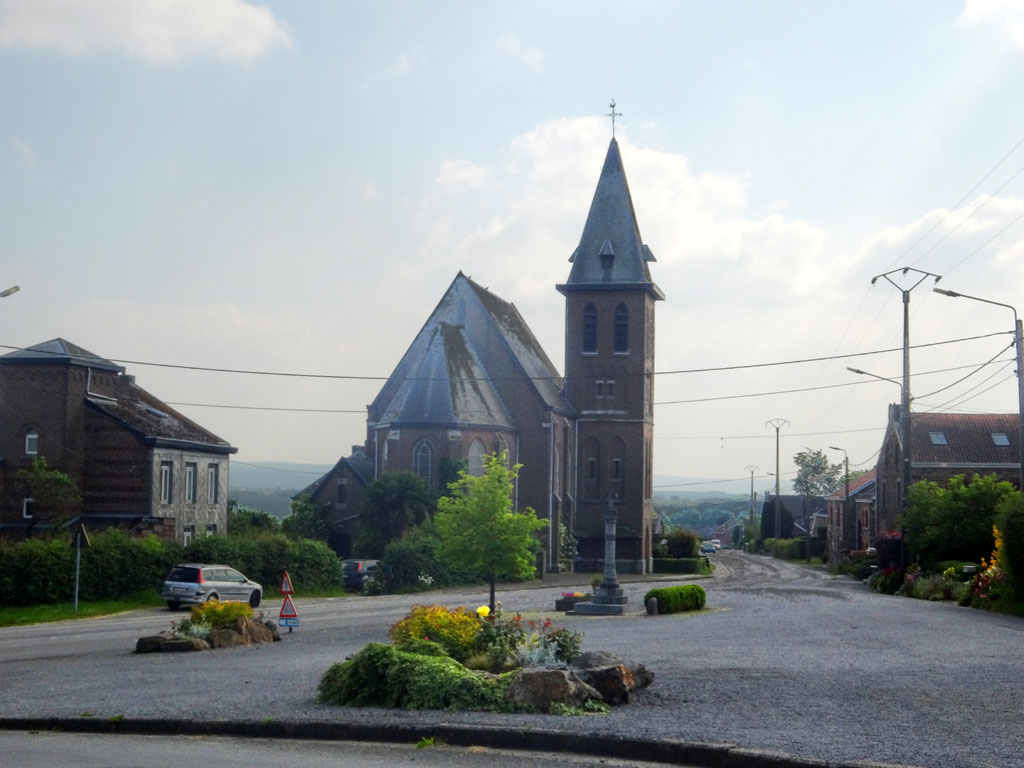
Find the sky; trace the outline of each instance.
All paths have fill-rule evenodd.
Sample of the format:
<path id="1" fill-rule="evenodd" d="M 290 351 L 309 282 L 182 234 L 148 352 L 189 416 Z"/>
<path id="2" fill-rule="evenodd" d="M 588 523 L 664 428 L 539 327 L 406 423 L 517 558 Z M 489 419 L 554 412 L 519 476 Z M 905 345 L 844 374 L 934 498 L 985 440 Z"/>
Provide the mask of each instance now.
<path id="1" fill-rule="evenodd" d="M 563 370 L 564 300 L 553 287 L 567 278 L 611 135 L 609 102 L 616 101 L 616 130 L 643 240 L 655 254 L 651 275 L 667 297 L 656 309 L 655 474 L 689 479 L 661 490 L 774 485 L 777 434 L 782 491 L 793 482 L 795 453 L 819 449 L 856 470 L 873 468 L 891 403 L 900 400 L 903 289 L 909 294 L 913 411 L 1017 412 L 1011 309 L 932 293 L 933 286 L 1024 308 L 1024 2 L 1013 0 L 627 2 L 245 2 L 241 0 L 0 0 L 0 289 L 19 284 L 21 291 L 0 300 L 0 352 L 61 337 L 124 365 L 140 385 L 238 448 L 236 461 L 332 463 L 365 438 L 365 410 L 459 270 L 516 305 L 559 370 Z M 280 376 L 190 370 L 153 364 L 318 375 Z M 895 382 L 854 374 L 847 365 Z"/>

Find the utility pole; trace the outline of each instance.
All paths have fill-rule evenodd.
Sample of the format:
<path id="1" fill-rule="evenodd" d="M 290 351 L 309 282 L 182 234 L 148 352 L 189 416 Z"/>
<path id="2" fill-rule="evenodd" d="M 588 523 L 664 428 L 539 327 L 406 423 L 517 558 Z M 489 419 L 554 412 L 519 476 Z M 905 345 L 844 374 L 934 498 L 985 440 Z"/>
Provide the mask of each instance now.
<path id="1" fill-rule="evenodd" d="M 901 404 L 901 425 L 903 456 L 903 478 L 899 506 L 902 510 L 904 499 L 912 480 L 911 449 L 910 378 L 909 329 L 909 307 L 911 291 L 927 278 L 932 276 L 937 284 L 942 276 L 911 267 L 905 267 L 874 276 L 870 281 L 873 286 L 879 278 L 883 278 L 896 288 L 901 291 L 903 307 L 903 378 Z M 904 288 L 892 279 L 891 275 L 898 273 L 906 274 L 913 272 L 921 276 L 908 288 Z"/>
<path id="2" fill-rule="evenodd" d="M 751 525 L 754 523 L 755 509 L 754 478 L 754 472 L 760 468 L 754 465 L 746 466 L 746 470 L 750 472 L 751 477 L 750 488 L 750 502 L 749 521 Z"/>
<path id="3" fill-rule="evenodd" d="M 780 430 L 783 425 L 789 425 L 790 421 L 780 418 L 776 418 L 766 422 L 766 426 L 771 426 L 775 428 L 776 434 L 776 439 L 775 504 L 774 529 L 774 540 L 779 541 L 781 530 L 781 513 L 780 490 L 779 482 L 780 472 L 779 435 Z"/>

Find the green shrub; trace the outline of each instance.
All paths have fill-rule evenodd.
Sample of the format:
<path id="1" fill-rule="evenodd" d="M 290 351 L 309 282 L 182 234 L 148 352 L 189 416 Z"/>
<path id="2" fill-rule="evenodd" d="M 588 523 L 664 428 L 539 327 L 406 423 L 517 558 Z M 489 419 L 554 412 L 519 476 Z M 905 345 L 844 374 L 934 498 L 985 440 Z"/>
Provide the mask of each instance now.
<path id="1" fill-rule="evenodd" d="M 697 556 L 700 539 L 699 535 L 693 530 L 686 528 L 672 528 L 665 536 L 666 542 L 665 546 L 668 552 L 670 557 L 685 558 L 691 558 Z"/>
<path id="2" fill-rule="evenodd" d="M 212 629 L 224 629 L 230 627 L 240 617 L 253 618 L 253 610 L 247 603 L 239 601 L 227 601 L 211 600 L 203 604 L 192 607 L 190 617 L 192 624 L 208 625 Z"/>
<path id="3" fill-rule="evenodd" d="M 399 651 L 428 656 L 447 656 L 448 654 L 443 645 L 434 641 L 418 638 L 408 638 L 394 644 Z"/>
<path id="4" fill-rule="evenodd" d="M 904 569 L 896 567 L 892 567 L 873 573 L 867 584 L 883 594 L 893 595 L 903 586 L 906 575 Z"/>
<path id="5" fill-rule="evenodd" d="M 416 591 L 445 585 L 453 580 L 436 556 L 439 540 L 434 523 L 425 520 L 422 524 L 408 528 L 402 536 L 387 543 L 378 572 L 367 591 L 376 594 Z"/>
<path id="6" fill-rule="evenodd" d="M 392 645 L 371 643 L 345 662 L 331 666 L 318 685 L 318 700 L 323 703 L 338 705 L 396 707 L 411 709 L 467 710 L 508 709 L 504 696 L 509 680 L 490 677 L 467 669 L 453 659 L 443 656 L 431 656 L 406 652 Z"/>
<path id="7" fill-rule="evenodd" d="M 706 601 L 706 592 L 701 586 L 693 584 L 668 587 L 652 589 L 645 594 L 643 602 L 645 606 L 652 597 L 656 599 L 659 614 L 665 614 L 703 609 Z"/>
<path id="8" fill-rule="evenodd" d="M 253 538 L 233 538 L 221 536 L 209 536 L 198 539 L 184 551 L 183 559 L 196 562 L 225 564 L 237 569 L 250 578 L 262 584 L 266 592 L 276 588 L 287 569 L 293 585 L 302 590 L 326 590 L 339 587 L 342 583 L 342 563 L 335 553 L 323 542 L 306 539 L 291 539 L 281 534 L 269 534 Z"/>
<path id="9" fill-rule="evenodd" d="M 995 524 L 1001 535 L 1000 568 L 1005 572 L 1007 581 L 1018 598 L 1024 598 L 1024 498 L 1018 493 L 1009 497 L 1000 504 L 997 512 Z"/>
<path id="10" fill-rule="evenodd" d="M 713 571 L 713 566 L 707 557 L 693 557 L 691 558 L 654 558 L 652 572 L 657 573 L 696 574 L 708 575 Z"/>
<path id="11" fill-rule="evenodd" d="M 429 606 L 413 606 L 409 614 L 391 628 L 389 633 L 393 641 L 398 644 L 414 639 L 431 640 L 440 644 L 453 659 L 460 661 L 466 657 L 474 647 L 481 628 L 478 615 L 461 606 L 451 611 L 441 604 Z"/>

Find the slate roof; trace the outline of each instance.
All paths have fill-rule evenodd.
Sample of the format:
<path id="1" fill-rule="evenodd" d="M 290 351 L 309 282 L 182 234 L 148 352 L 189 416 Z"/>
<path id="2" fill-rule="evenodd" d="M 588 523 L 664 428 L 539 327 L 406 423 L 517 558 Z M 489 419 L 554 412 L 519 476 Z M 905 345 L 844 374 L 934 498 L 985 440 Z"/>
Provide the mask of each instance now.
<path id="1" fill-rule="evenodd" d="M 459 272 L 433 312 L 370 407 L 377 423 L 394 424 L 468 425 L 514 428 L 515 422 L 500 394 L 510 386 L 529 386 L 549 406 L 565 412 L 572 412 L 562 395 L 561 378 L 514 305 L 501 299 Z"/>
<path id="2" fill-rule="evenodd" d="M 656 261 L 649 248 L 642 242 L 617 142 L 612 138 L 604 163 L 580 242 L 568 261 L 573 264 L 567 284 L 557 286 L 559 291 L 629 288 L 644 287 L 658 299 L 664 299 L 664 293 L 652 282 L 647 262 Z"/>
<path id="3" fill-rule="evenodd" d="M 1017 414 L 961 414 L 911 413 L 911 458 L 914 465 L 928 464 L 949 465 L 1019 465 L 1019 423 Z M 1007 445 L 995 445 L 992 434 L 1005 434 Z M 945 440 L 945 444 L 934 444 L 929 433 L 941 433 Z"/>
<path id="4" fill-rule="evenodd" d="M 43 364 L 76 365 L 121 373 L 126 369 L 62 338 L 57 338 L 0 356 L 0 364 Z"/>
<path id="5" fill-rule="evenodd" d="M 364 487 L 373 480 L 374 462 L 365 458 L 352 456 L 341 458 L 330 470 L 290 497 L 293 501 L 307 495 L 312 497 L 329 478 L 336 475 L 343 466 L 348 466 L 353 473 L 361 482 Z"/>
<path id="6" fill-rule="evenodd" d="M 86 396 L 85 401 L 87 406 L 117 421 L 148 444 L 185 446 L 218 453 L 236 453 L 237 449 L 209 431 L 192 421 L 134 383 L 126 380 L 119 381 L 115 396 Z"/>
<path id="7" fill-rule="evenodd" d="M 876 479 L 876 469 L 873 468 L 856 478 L 851 480 L 849 486 L 849 493 L 851 498 L 865 490 L 875 483 Z M 846 497 L 846 485 L 844 481 L 838 490 L 827 497 L 827 500 L 844 500 Z"/>

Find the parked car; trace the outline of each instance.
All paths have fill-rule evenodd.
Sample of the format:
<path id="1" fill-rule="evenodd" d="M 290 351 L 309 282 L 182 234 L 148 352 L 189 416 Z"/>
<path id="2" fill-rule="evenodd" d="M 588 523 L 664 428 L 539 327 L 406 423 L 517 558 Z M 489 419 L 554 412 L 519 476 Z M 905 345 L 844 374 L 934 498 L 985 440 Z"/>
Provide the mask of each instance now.
<path id="1" fill-rule="evenodd" d="M 367 576 L 374 576 L 377 572 L 379 565 L 379 560 L 349 559 L 343 561 L 343 583 L 345 588 L 355 590 L 361 589 Z"/>
<path id="2" fill-rule="evenodd" d="M 170 610 L 176 610 L 183 605 L 198 605 L 214 599 L 225 601 L 239 601 L 248 602 L 253 609 L 260 604 L 262 596 L 262 586 L 248 578 L 238 571 L 225 565 L 186 563 L 175 566 L 166 577 L 162 588 L 161 597 L 167 604 Z"/>
<path id="3" fill-rule="evenodd" d="M 703 555 L 714 554 L 716 550 L 713 541 L 703 541 L 700 548 L 700 553 Z"/>
<path id="4" fill-rule="evenodd" d="M 711 539 L 710 542 L 714 547 L 716 550 L 720 550 L 722 548 L 721 541 L 718 539 Z"/>

